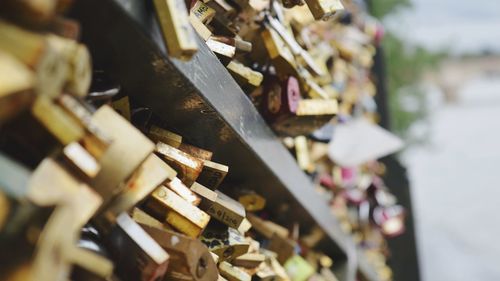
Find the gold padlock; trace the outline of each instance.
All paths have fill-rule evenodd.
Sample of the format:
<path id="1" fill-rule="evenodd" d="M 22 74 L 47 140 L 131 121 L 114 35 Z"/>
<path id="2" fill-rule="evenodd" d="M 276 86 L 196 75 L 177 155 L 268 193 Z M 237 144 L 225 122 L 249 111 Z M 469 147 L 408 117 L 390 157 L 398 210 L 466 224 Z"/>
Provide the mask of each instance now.
<path id="1" fill-rule="evenodd" d="M 148 137 L 149 137 L 155 142 L 161 142 L 169 145 L 175 148 L 179 148 L 182 142 L 182 136 L 179 135 L 162 128 L 155 125 L 152 125 L 149 130 L 148 133 Z"/>
<path id="2" fill-rule="evenodd" d="M 211 252 L 215 253 L 219 257 L 219 261 L 231 261 L 240 256 L 248 252 L 249 247 L 249 243 L 245 239 L 242 234 L 235 229 L 222 225 L 218 223 L 213 223 L 202 233 L 201 241 L 208 247 Z"/>
<path id="3" fill-rule="evenodd" d="M 101 169 L 95 178 L 91 181 L 91 185 L 104 198 L 104 204 L 108 203 L 110 199 L 122 191 L 126 187 L 122 183 L 131 175 L 154 150 L 154 144 L 150 141 L 138 130 L 110 107 L 105 105 L 99 108 L 92 117 L 91 122 L 100 130 L 109 134 L 113 141 L 110 146 L 100 159 Z"/>
<path id="4" fill-rule="evenodd" d="M 116 264 L 116 271 L 121 279 L 125 281 L 130 280 L 141 280 L 145 281 L 150 280 L 161 280 L 166 273 L 170 256 L 166 251 L 133 220 L 125 213 L 121 213 L 116 220 L 116 226 L 111 230 L 110 234 L 106 236 L 105 241 L 109 248 L 112 257 Z"/>
<path id="5" fill-rule="evenodd" d="M 161 185 L 157 190 L 154 191 L 150 198 L 146 203 L 147 208 L 151 210 L 157 217 L 166 222 L 179 231 L 190 237 L 194 237 L 195 238 L 199 236 L 207 225 L 210 219 L 209 215 L 196 207 L 192 205 L 183 199 L 173 191 Z"/>
<path id="6" fill-rule="evenodd" d="M 182 151 L 164 143 L 158 142 L 156 146 L 156 153 L 178 172 L 178 177 L 185 185 L 190 186 L 195 182 L 202 170 L 203 166 L 202 160 L 196 158 Z"/>
<path id="7" fill-rule="evenodd" d="M 213 153 L 210 151 L 197 147 L 196 146 L 184 143 L 181 143 L 178 148 L 180 150 L 194 157 L 198 158 L 202 160 L 211 160 Z"/>
<path id="8" fill-rule="evenodd" d="M 35 101 L 31 110 L 32 113 L 39 122 L 43 124 L 46 129 L 53 135 L 64 145 L 67 145 L 73 142 L 77 142 L 85 136 L 85 129 L 65 111 L 60 107 L 54 103 L 47 96 L 38 96 Z"/>
<path id="9" fill-rule="evenodd" d="M 268 220 L 264 220 L 251 213 L 248 213 L 247 216 L 248 220 L 251 222 L 253 229 L 259 233 L 263 236 L 268 239 L 270 239 L 276 234 L 281 237 L 288 237 L 289 233 L 288 229 L 285 228 Z"/>
<path id="10" fill-rule="evenodd" d="M 80 173 L 82 175 L 88 179 L 92 179 L 97 175 L 101 168 L 99 164 L 95 158 L 83 147 L 77 142 L 73 142 L 63 147 L 62 154 L 69 164 L 73 167 L 77 169 Z"/>
<path id="11" fill-rule="evenodd" d="M 172 231 L 157 228 L 146 225 L 142 225 L 147 233 L 157 241 L 158 244 L 170 254 L 170 262 L 166 277 L 169 280 L 180 280 L 211 281 L 216 279 L 218 274 L 216 264 L 213 260 L 207 248 L 199 240 L 182 235 Z"/>
<path id="12" fill-rule="evenodd" d="M 189 20 L 193 28 L 204 41 L 206 41 L 213 35 L 209 28 L 202 23 L 194 14 L 192 11 L 189 15 Z"/>
<path id="13" fill-rule="evenodd" d="M 61 93 L 69 71 L 69 67 L 67 62 L 59 51 L 45 36 L 25 30 L 4 21 L 0 20 L 0 38 L 3 38 L 0 42 L 0 48 L 15 57 L 27 66 L 34 70 L 36 78 L 35 81 L 35 90 L 38 94 L 50 97 L 56 97 Z"/>
<path id="14" fill-rule="evenodd" d="M 35 83 L 35 78 L 33 72 L 11 55 L 1 50 L 0 51 L 0 124 L 10 118 L 21 112 L 30 105 L 34 98 L 33 90 Z"/>
<path id="15" fill-rule="evenodd" d="M 147 197 L 150 194 L 159 186 L 166 181 L 171 180 L 175 178 L 176 172 L 156 155 L 151 153 L 126 183 L 122 193 L 115 197 L 103 211 L 104 212 L 117 216 L 121 213 L 127 211 L 132 208 Z"/>
<path id="16" fill-rule="evenodd" d="M 260 86 L 263 80 L 263 77 L 262 73 L 255 71 L 248 67 L 234 60 L 232 60 L 226 67 L 238 83 L 243 86 L 249 85 L 253 87 L 257 87 Z"/>
<path id="17" fill-rule="evenodd" d="M 224 194 L 218 191 L 215 191 L 217 195 L 216 201 L 212 204 L 210 206 L 206 211 L 210 216 L 232 228 L 238 229 L 246 217 L 246 213 L 244 207 L 238 202 Z"/>
<path id="18" fill-rule="evenodd" d="M 219 263 L 219 273 L 229 281 L 251 281 L 251 276 L 241 269 L 235 266 L 234 266 L 227 262 L 223 261 L 224 262 Z"/>
<path id="19" fill-rule="evenodd" d="M 324 20 L 329 18 L 339 11 L 345 10 L 340 0 L 305 0 L 305 1 L 311 12 L 316 20 Z"/>
<path id="20" fill-rule="evenodd" d="M 228 166 L 207 160 L 203 160 L 203 166 L 202 170 L 197 179 L 197 182 L 213 190 L 216 190 L 222 182 L 227 174 L 229 170 Z"/>
<path id="21" fill-rule="evenodd" d="M 85 133 L 83 137 L 80 141 L 80 143 L 96 160 L 100 160 L 105 151 L 107 150 L 112 141 L 110 135 L 100 129 L 94 124 L 92 122 L 92 115 L 90 111 L 81 104 L 78 100 L 71 96 L 63 94 L 56 100 L 57 104 L 62 108 L 79 124 L 84 128 Z"/>
<path id="22" fill-rule="evenodd" d="M 206 211 L 215 203 L 218 196 L 215 192 L 196 182 L 189 188 L 201 198 L 201 201 L 199 205 L 199 206 L 202 210 Z"/>
<path id="23" fill-rule="evenodd" d="M 195 193 L 187 187 L 182 183 L 179 178 L 176 177 L 171 180 L 165 183 L 166 188 L 167 187 L 176 193 L 185 200 L 191 204 L 197 206 L 201 203 L 201 198 Z"/>
<path id="24" fill-rule="evenodd" d="M 240 256 L 233 260 L 232 263 L 233 265 L 246 268 L 254 268 L 259 267 L 261 263 L 265 261 L 266 257 L 262 254 L 258 253 L 247 253 L 245 254 Z"/>
<path id="25" fill-rule="evenodd" d="M 197 52 L 198 48 L 194 33 L 188 19 L 188 13 L 184 1 L 180 0 L 154 0 L 156 14 L 169 55 L 175 58 L 185 60 L 189 60 Z"/>

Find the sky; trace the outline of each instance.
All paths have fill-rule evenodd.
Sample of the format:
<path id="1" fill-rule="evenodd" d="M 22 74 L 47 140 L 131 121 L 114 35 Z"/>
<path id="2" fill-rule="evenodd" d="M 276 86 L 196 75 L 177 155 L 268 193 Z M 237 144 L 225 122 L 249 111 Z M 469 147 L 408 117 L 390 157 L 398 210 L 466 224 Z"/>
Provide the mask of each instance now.
<path id="1" fill-rule="evenodd" d="M 395 31 L 409 40 L 432 49 L 449 48 L 454 53 L 462 53 L 475 52 L 487 49 L 500 51 L 500 0 L 412 0 L 413 7 L 387 19 L 385 23 L 388 28 Z"/>

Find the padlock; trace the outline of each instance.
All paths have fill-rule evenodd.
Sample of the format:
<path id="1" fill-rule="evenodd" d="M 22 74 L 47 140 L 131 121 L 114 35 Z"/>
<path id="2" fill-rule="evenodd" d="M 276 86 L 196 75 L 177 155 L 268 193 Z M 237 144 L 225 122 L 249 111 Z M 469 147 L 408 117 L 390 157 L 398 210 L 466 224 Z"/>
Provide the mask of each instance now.
<path id="1" fill-rule="evenodd" d="M 155 125 L 152 125 L 149 129 L 148 133 L 148 137 L 152 139 L 155 143 L 160 142 L 167 144 L 175 148 L 179 148 L 179 147 L 182 143 L 182 136 L 179 135 Z"/>
<path id="2" fill-rule="evenodd" d="M 218 196 L 216 192 L 196 182 L 189 188 L 201 198 L 201 201 L 199 205 L 199 208 L 205 211 L 206 211 L 215 203 Z"/>
<path id="3" fill-rule="evenodd" d="M 203 233 L 201 237 L 201 241 L 208 247 L 210 251 L 216 254 L 219 258 L 219 262 L 226 261 L 231 261 L 238 257 L 247 253 L 249 248 L 249 244 L 244 238 L 242 234 L 235 229 L 226 226 L 216 222 L 212 222 Z"/>
<path id="4" fill-rule="evenodd" d="M 316 20 L 325 20 L 331 17 L 337 13 L 339 11 L 340 11 L 344 10 L 344 6 L 343 6 L 341 1 L 339 0 L 305 0 L 305 1 L 311 12 Z"/>
<path id="5" fill-rule="evenodd" d="M 187 9 L 183 0 L 154 0 L 156 14 L 169 55 L 182 60 L 190 60 L 198 50 L 198 47 L 193 30 L 189 22 Z"/>
<path id="6" fill-rule="evenodd" d="M 0 51 L 0 124 L 15 116 L 27 108 L 31 104 L 34 99 L 34 94 L 33 90 L 35 85 L 35 78 L 33 72 L 13 56 L 1 50 Z"/>
<path id="7" fill-rule="evenodd" d="M 207 160 L 203 160 L 203 166 L 202 170 L 197 179 L 197 182 L 212 190 L 216 190 L 222 182 L 227 174 L 229 170 L 228 166 Z"/>
<path id="8" fill-rule="evenodd" d="M 164 143 L 158 142 L 156 146 L 156 153 L 172 167 L 177 171 L 177 175 L 179 178 L 185 185 L 190 186 L 194 183 L 200 174 L 202 170 L 203 166 L 203 161 L 192 156 L 182 151 Z"/>
<path id="9" fill-rule="evenodd" d="M 207 225 L 210 219 L 209 215 L 188 202 L 171 190 L 161 185 L 157 190 L 155 190 L 146 204 L 147 209 L 151 210 L 155 217 L 170 224 L 171 226 L 187 236 L 195 238 L 199 236 Z"/>
<path id="10" fill-rule="evenodd" d="M 63 147 L 62 154 L 66 162 L 73 168 L 77 171 L 79 175 L 83 175 L 85 178 L 90 179 L 94 178 L 98 173 L 100 171 L 101 167 L 97 161 L 79 142 L 73 142 Z"/>
<path id="11" fill-rule="evenodd" d="M 146 225 L 142 225 L 143 229 L 156 240 L 159 245 L 169 253 L 170 257 L 170 262 L 166 277 L 169 280 L 185 280 L 208 281 L 215 280 L 218 274 L 216 264 L 213 260 L 207 248 L 198 239 L 194 239 L 177 233 L 172 231 L 161 229 Z"/>
<path id="12" fill-rule="evenodd" d="M 289 231 L 285 228 L 268 220 L 264 220 L 251 213 L 248 213 L 247 216 L 248 220 L 251 222 L 253 229 L 263 236 L 268 239 L 271 239 L 275 234 L 281 237 L 285 238 L 289 236 Z"/>
<path id="13" fill-rule="evenodd" d="M 194 192 L 183 184 L 180 180 L 180 179 L 176 177 L 168 181 L 164 185 L 176 193 L 185 200 L 191 204 L 197 206 L 201 203 L 201 198 Z"/>
<path id="14" fill-rule="evenodd" d="M 263 254 L 255 253 L 247 253 L 245 254 L 240 256 L 234 259 L 231 263 L 236 266 L 247 268 L 254 268 L 259 267 L 260 264 L 265 261 L 265 257 Z"/>
<path id="15" fill-rule="evenodd" d="M 238 202 L 224 194 L 216 190 L 217 197 L 214 203 L 212 203 L 206 211 L 211 217 L 223 223 L 232 228 L 238 229 L 246 217 L 246 213 L 244 207 Z"/>
<path id="16" fill-rule="evenodd" d="M 262 73 L 255 71 L 248 67 L 234 60 L 232 60 L 226 67 L 238 83 L 243 87 L 248 85 L 253 88 L 260 86 L 263 80 L 263 76 Z"/>
<path id="17" fill-rule="evenodd" d="M 57 48 L 50 42 L 46 36 L 34 33 L 20 28 L 4 21 L 0 21 L 0 36 L 2 39 L 0 42 L 0 49 L 2 49 L 16 58 L 34 71 L 35 75 L 35 90 L 38 94 L 50 97 L 54 97 L 60 94 L 67 77 L 69 69 L 67 62 Z"/>
<path id="18" fill-rule="evenodd" d="M 99 108 L 92 116 L 91 123 L 95 125 L 98 129 L 105 132 L 114 140 L 98 162 L 101 164 L 101 170 L 97 175 L 90 183 L 93 188 L 102 196 L 105 204 L 107 204 L 111 198 L 115 196 L 125 188 L 123 182 L 129 178 L 133 173 L 151 153 L 154 149 L 154 144 L 150 141 L 138 130 L 129 123 L 110 107 L 105 105 Z"/>
<path id="19" fill-rule="evenodd" d="M 176 172 L 155 154 L 150 154 L 146 159 L 125 184 L 125 187 L 122 192 L 115 197 L 102 211 L 102 213 L 108 213 L 117 216 L 121 213 L 131 209 L 142 201 L 160 185 L 167 181 L 175 179 Z"/>
<path id="20" fill-rule="evenodd" d="M 181 143 L 178 148 L 180 150 L 194 157 L 198 158 L 202 160 L 211 160 L 212 158 L 213 153 L 210 151 L 197 147 L 196 146 L 184 143 Z"/>
<path id="21" fill-rule="evenodd" d="M 251 276 L 241 269 L 235 266 L 234 266 L 227 262 L 224 261 L 219 263 L 219 273 L 229 281 L 251 281 Z"/>
<path id="22" fill-rule="evenodd" d="M 116 224 L 111 231 L 105 238 L 105 242 L 116 265 L 116 271 L 119 277 L 124 281 L 151 280 L 161 280 L 165 276 L 168 266 L 169 258 L 169 254 L 134 221 L 126 213 L 122 213 L 116 219 Z"/>

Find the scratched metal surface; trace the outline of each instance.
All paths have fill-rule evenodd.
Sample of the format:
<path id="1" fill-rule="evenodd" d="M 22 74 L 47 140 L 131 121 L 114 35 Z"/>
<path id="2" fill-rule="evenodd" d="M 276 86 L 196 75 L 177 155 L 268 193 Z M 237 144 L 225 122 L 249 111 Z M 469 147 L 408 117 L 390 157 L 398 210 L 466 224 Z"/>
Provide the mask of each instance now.
<path id="1" fill-rule="evenodd" d="M 300 231 L 306 234 L 313 225 L 320 225 L 329 236 L 320 245 L 321 249 L 338 259 L 344 280 L 353 280 L 356 265 L 352 263 L 356 254 L 351 239 L 342 233 L 336 220 L 331 214 L 325 200 L 316 194 L 310 181 L 298 167 L 290 154 L 280 142 L 224 67 L 200 39 L 198 52 L 191 61 L 185 62 L 167 57 L 166 50 L 153 11 L 151 1 L 119 0 L 107 1 L 87 0 L 77 2 L 72 15 L 82 22 L 83 40 L 89 46 L 96 66 L 112 73 L 124 91 L 139 102 L 152 108 L 166 126 L 180 134 L 189 142 L 214 152 L 214 160 L 228 165 L 231 169 L 223 189 L 229 190 L 238 186 L 248 186 L 267 197 L 270 214 L 280 222 L 290 224 L 291 218 L 300 223 Z"/>

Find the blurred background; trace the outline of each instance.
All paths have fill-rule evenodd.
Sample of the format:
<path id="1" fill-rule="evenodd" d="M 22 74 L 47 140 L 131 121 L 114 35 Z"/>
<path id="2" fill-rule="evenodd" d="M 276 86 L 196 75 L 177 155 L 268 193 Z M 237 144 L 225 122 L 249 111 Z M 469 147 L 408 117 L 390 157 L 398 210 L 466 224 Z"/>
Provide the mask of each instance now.
<path id="1" fill-rule="evenodd" d="M 500 156 L 500 69 L 500 2 L 492 0 L 462 1 L 445 0 L 389 0 L 369 2 L 372 13 L 383 21 L 386 27 L 386 36 L 383 45 L 386 59 L 388 107 L 391 117 L 389 121 L 393 130 L 406 140 L 407 146 L 399 157 L 406 167 L 409 178 L 421 279 L 427 281 L 500 280 L 500 268 L 498 261 L 500 226 L 494 219 L 500 211 L 498 200 L 500 193 L 496 183 L 498 160 Z"/>

